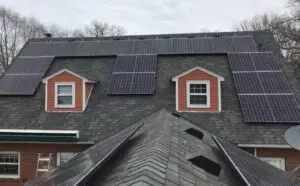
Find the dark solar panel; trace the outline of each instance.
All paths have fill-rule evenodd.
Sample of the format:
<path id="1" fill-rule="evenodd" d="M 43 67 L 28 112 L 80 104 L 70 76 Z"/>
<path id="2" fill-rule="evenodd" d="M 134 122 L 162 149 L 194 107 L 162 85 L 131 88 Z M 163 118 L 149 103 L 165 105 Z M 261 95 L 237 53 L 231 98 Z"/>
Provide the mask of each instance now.
<path id="1" fill-rule="evenodd" d="M 233 73 L 233 77 L 236 85 L 238 94 L 245 93 L 264 93 L 263 88 L 261 85 L 258 75 L 254 72 L 255 73 Z"/>
<path id="2" fill-rule="evenodd" d="M 173 54 L 173 43 L 171 39 L 157 39 L 159 40 L 154 40 L 154 44 L 155 54 Z"/>
<path id="3" fill-rule="evenodd" d="M 97 52 L 101 49 L 101 45 L 100 45 L 96 42 L 88 41 L 84 41 L 86 42 L 81 42 L 79 45 L 75 54 L 75 56 L 91 56 L 95 54 L 96 53 L 100 53 L 102 52 Z M 102 48 L 106 48 L 105 47 L 104 43 Z"/>
<path id="4" fill-rule="evenodd" d="M 132 51 L 132 54 L 156 54 L 155 43 L 155 41 L 154 40 L 146 39 L 144 40 L 136 40 L 134 43 L 134 47 Z"/>
<path id="5" fill-rule="evenodd" d="M 49 42 L 44 44 L 42 52 L 41 51 L 40 56 L 65 56 L 64 51 L 62 47 L 62 43 L 58 42 Z"/>
<path id="6" fill-rule="evenodd" d="M 122 56 L 117 56 L 114 67 L 113 72 L 134 72 L 135 67 L 136 63 L 137 56 L 135 55 L 122 55 L 124 56 L 120 55 Z"/>
<path id="7" fill-rule="evenodd" d="M 80 44 L 80 42 L 65 42 L 64 44 L 63 42 L 61 48 L 63 52 L 64 57 L 65 56 L 73 56 L 75 55 Z"/>
<path id="8" fill-rule="evenodd" d="M 268 104 L 267 100 L 265 95 L 239 95 L 239 100 L 241 105 L 242 113 L 243 111 L 244 120 L 247 122 L 274 122 L 275 120 L 275 118 L 273 118 L 272 112 L 269 107 Z"/>
<path id="9" fill-rule="evenodd" d="M 194 53 L 193 47 L 192 46 L 191 39 L 184 39 L 180 38 L 178 39 L 173 39 L 173 53 L 181 54 L 179 53 L 186 54 L 190 54 Z"/>
<path id="10" fill-rule="evenodd" d="M 154 72 L 156 71 L 157 61 L 157 56 L 155 55 L 138 55 L 136 59 L 135 72 Z"/>
<path id="11" fill-rule="evenodd" d="M 250 53 L 250 55 L 252 59 L 252 61 L 257 71 L 266 71 L 277 70 L 281 70 L 281 69 L 278 62 L 276 60 L 273 54 L 274 53 Z"/>
<path id="12" fill-rule="evenodd" d="M 214 44 L 214 50 L 219 52 L 220 53 L 224 53 L 236 51 L 234 50 L 233 39 L 230 37 L 218 37 L 213 40 Z"/>
<path id="13" fill-rule="evenodd" d="M 233 51 L 238 52 L 258 52 L 258 47 L 257 49 L 256 43 L 252 37 L 233 37 L 233 42 L 235 50 Z"/>
<path id="14" fill-rule="evenodd" d="M 228 55 L 230 67 L 233 72 L 238 71 L 254 71 L 256 70 L 253 63 L 252 64 L 252 60 L 250 56 L 250 55 L 243 53 L 229 53 Z"/>
<path id="15" fill-rule="evenodd" d="M 19 55 L 20 56 L 39 56 L 43 49 L 43 47 L 47 44 L 43 43 L 36 42 L 31 42 L 27 44 L 21 51 Z"/>
<path id="16" fill-rule="evenodd" d="M 13 95 L 15 91 L 14 91 L 16 88 L 20 83 L 23 77 L 23 75 L 4 75 L 0 80 L 0 95 Z"/>
<path id="17" fill-rule="evenodd" d="M 264 92 L 267 93 L 291 93 L 291 91 L 282 72 L 261 72 L 257 73 L 260 78 L 261 81 L 264 88 Z"/>
<path id="18" fill-rule="evenodd" d="M 29 74 L 42 74 L 44 75 L 47 71 L 51 64 L 53 60 L 53 57 L 39 57 L 41 58 L 36 58 L 34 62 L 31 66 L 29 70 L 26 72 Z"/>
<path id="19" fill-rule="evenodd" d="M 126 54 L 131 54 L 134 47 L 134 43 L 135 43 L 134 41 L 130 41 L 124 40 L 125 41 L 120 40 L 122 41 L 114 42 L 115 51 L 113 52 L 116 54 L 121 54 L 119 55 Z"/>
<path id="20" fill-rule="evenodd" d="M 107 91 L 108 94 L 130 94 L 131 87 L 133 79 L 133 73 L 127 74 L 129 73 L 118 73 L 116 74 L 112 74 L 112 75 L 111 79 L 110 84 Z"/>
<path id="21" fill-rule="evenodd" d="M 35 62 L 38 59 L 36 58 L 17 58 L 9 67 L 6 72 L 6 73 L 11 74 L 24 74 L 28 72 L 31 67 Z"/>
<path id="22" fill-rule="evenodd" d="M 155 90 L 155 78 L 156 74 L 154 73 L 135 73 L 134 76 L 131 89 L 131 94 L 153 94 Z"/>
<path id="23" fill-rule="evenodd" d="M 300 122 L 300 109 L 298 104 L 294 96 L 295 95 L 268 95 L 267 98 L 272 109 L 276 120 L 278 122 Z"/>
<path id="24" fill-rule="evenodd" d="M 43 76 L 44 75 L 24 75 L 22 78 L 21 82 L 18 85 L 14 91 L 14 94 L 17 95 L 30 95 L 34 94 L 35 91 L 40 83 Z"/>

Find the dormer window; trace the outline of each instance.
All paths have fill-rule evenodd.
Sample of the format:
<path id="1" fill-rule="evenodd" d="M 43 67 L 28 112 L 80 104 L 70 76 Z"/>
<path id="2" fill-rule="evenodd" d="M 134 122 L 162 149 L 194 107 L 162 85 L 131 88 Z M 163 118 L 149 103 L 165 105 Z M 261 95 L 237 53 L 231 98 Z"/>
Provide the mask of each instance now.
<path id="1" fill-rule="evenodd" d="M 196 67 L 179 74 L 171 79 L 176 83 L 176 111 L 179 112 L 221 112 L 221 82 L 225 80 L 223 77 L 215 73 L 200 67 Z"/>
<path id="2" fill-rule="evenodd" d="M 187 81 L 187 103 L 188 108 L 209 108 L 210 106 L 210 93 L 209 95 L 210 89 L 210 82 L 208 81 L 202 80 L 204 81 L 198 80 L 190 80 L 192 81 Z"/>
<path id="3" fill-rule="evenodd" d="M 65 83 L 59 82 L 61 83 L 55 83 L 55 93 L 56 91 L 55 100 L 55 107 L 58 108 L 74 108 L 75 106 L 75 84 L 74 82 L 70 83 Z"/>
<path id="4" fill-rule="evenodd" d="M 72 71 L 68 69 L 62 69 L 43 79 L 43 81 L 45 84 L 45 110 L 48 112 L 83 112 L 87 106 L 90 97 L 94 86 L 97 82 L 96 78 L 95 78 L 87 72 L 83 72 L 79 69 Z"/>

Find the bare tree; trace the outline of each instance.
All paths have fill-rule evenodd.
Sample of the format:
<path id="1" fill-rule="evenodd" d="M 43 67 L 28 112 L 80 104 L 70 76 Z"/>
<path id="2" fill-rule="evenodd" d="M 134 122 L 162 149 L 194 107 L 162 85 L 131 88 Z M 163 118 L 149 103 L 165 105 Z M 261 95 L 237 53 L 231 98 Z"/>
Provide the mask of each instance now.
<path id="1" fill-rule="evenodd" d="M 101 22 L 95 19 L 95 20 L 92 21 L 90 25 L 85 26 L 83 30 L 77 29 L 73 31 L 72 35 L 78 37 L 95 37 L 112 36 L 118 36 L 123 35 L 127 32 L 125 30 L 122 26 L 116 25 L 109 25 L 111 24 Z"/>
<path id="2" fill-rule="evenodd" d="M 297 69 L 300 69 L 300 0 L 289 0 L 288 7 L 289 13 L 284 15 L 272 14 L 255 15 L 252 19 L 248 20 L 244 20 L 240 22 L 241 23 L 234 28 L 239 31 L 258 30 L 265 30 L 273 32 L 276 41 L 279 46 L 282 50 L 288 62 L 293 65 L 297 75 L 300 79 L 300 75 Z"/>

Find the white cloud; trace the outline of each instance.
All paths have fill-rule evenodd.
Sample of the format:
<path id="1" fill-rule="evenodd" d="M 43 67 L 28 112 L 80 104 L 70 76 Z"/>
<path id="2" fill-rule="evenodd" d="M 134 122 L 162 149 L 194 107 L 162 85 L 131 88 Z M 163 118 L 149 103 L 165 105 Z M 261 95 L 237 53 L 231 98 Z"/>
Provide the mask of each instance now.
<path id="1" fill-rule="evenodd" d="M 226 0 L 228 1 L 216 0 L 205 1 L 203 0 L 153 0 L 149 1 L 133 0 L 76 0 L 54 0 L 50 1 L 34 0 L 0 0 L 1 4 L 14 10 L 25 16 L 34 16 L 42 22 L 46 24 L 56 24 L 62 27 L 71 29 L 81 27 L 96 18 L 101 21 L 124 26 L 129 34 L 173 33 L 180 32 L 199 32 L 204 28 L 211 30 L 222 30 L 226 31 L 231 30 L 233 26 L 243 19 L 249 18 L 256 14 L 266 12 L 283 12 L 286 0 Z"/>

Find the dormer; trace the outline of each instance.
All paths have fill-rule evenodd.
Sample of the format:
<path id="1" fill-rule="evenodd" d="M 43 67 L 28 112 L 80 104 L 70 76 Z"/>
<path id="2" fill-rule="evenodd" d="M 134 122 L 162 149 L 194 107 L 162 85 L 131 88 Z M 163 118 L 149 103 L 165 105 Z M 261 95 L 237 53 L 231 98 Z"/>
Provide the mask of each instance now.
<path id="1" fill-rule="evenodd" d="M 176 83 L 176 110 L 179 112 L 221 112 L 221 81 L 225 81 L 223 77 L 215 73 L 200 67 L 195 67 L 176 76 L 171 79 Z"/>
<path id="2" fill-rule="evenodd" d="M 94 85 L 97 81 L 90 75 L 86 73 L 80 72 L 75 72 L 68 69 L 63 69 L 43 79 L 43 83 L 45 83 L 45 110 L 48 112 L 83 112 L 86 107 Z"/>

